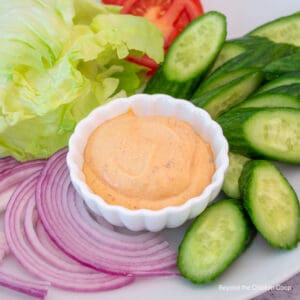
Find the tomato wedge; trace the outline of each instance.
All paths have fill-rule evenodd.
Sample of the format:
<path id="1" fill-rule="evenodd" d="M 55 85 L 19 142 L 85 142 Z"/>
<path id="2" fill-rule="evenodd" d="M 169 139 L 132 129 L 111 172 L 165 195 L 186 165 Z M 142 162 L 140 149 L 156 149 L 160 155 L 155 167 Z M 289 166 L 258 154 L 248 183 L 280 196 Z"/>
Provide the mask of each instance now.
<path id="1" fill-rule="evenodd" d="M 120 11 L 125 14 L 130 14 L 139 16 L 143 16 L 153 22 L 160 29 L 163 34 L 165 41 L 165 48 L 167 49 L 170 45 L 173 40 L 185 26 L 189 24 L 191 20 L 192 20 L 203 13 L 203 9 L 200 1 L 194 0 L 125 0 L 123 4 L 123 9 Z"/>
<path id="2" fill-rule="evenodd" d="M 172 42 L 181 31 L 195 18 L 203 13 L 203 8 L 200 0 L 103 0 L 103 4 L 110 4 L 123 6 L 121 13 L 126 14 L 130 14 L 138 16 L 143 16 L 151 21 L 159 28 L 163 35 L 164 39 L 164 47 L 166 52 Z M 158 67 L 157 63 L 145 55 L 141 58 L 130 57 L 129 60 L 133 62 L 144 66 L 150 69 L 148 74 L 152 75 Z"/>
<path id="3" fill-rule="evenodd" d="M 159 28 L 163 35 L 164 39 L 164 47 L 166 52 L 172 42 L 181 31 L 194 19 L 203 13 L 203 9 L 199 0 L 125 0 L 123 3 L 123 7 L 120 13 L 126 14 L 130 14 L 138 16 L 143 16 L 151 21 Z M 158 66 L 154 61 L 145 55 L 141 59 L 133 58 L 129 58 L 129 60 L 144 66 L 150 69 L 148 75 L 152 75 L 154 73 Z M 115 1 L 113 0 L 105 0 L 108 1 Z"/>

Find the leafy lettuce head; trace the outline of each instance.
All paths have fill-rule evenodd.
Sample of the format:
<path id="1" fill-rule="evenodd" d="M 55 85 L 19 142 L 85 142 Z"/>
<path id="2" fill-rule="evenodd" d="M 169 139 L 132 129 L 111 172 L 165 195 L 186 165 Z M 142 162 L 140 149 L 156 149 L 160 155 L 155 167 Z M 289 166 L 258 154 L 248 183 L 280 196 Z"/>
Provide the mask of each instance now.
<path id="1" fill-rule="evenodd" d="M 129 55 L 140 56 L 145 53 L 156 61 L 161 62 L 163 58 L 163 39 L 157 28 L 144 18 L 128 15 L 120 15 L 116 7 L 104 6 L 88 0 L 11 0 L 0 2 L 0 156 L 12 156 L 21 161 L 48 157 L 59 149 L 67 145 L 69 137 L 78 121 L 87 115 L 91 110 L 115 97 L 133 94 L 144 82 L 146 70 L 124 59 Z"/>

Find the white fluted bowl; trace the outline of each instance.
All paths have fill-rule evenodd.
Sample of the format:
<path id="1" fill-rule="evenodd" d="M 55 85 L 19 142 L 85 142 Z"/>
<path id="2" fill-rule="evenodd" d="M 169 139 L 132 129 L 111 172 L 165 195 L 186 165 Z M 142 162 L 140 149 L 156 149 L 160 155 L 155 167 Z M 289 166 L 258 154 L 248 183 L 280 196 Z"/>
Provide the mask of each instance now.
<path id="1" fill-rule="evenodd" d="M 134 231 L 144 230 L 155 231 L 159 231 L 165 228 L 172 228 L 180 226 L 186 221 L 200 214 L 207 206 L 219 194 L 228 165 L 228 144 L 224 136 L 221 128 L 209 115 L 206 111 L 195 106 L 186 100 L 176 99 L 167 95 L 161 94 L 150 95 L 142 94 L 138 94 L 127 98 L 119 98 L 93 110 L 87 117 L 78 123 L 72 136 L 69 141 L 69 150 L 67 156 L 67 162 L 72 182 L 76 190 L 83 198 L 88 206 L 93 212 L 102 216 L 113 225 L 122 226 Z M 158 115 L 171 116 L 190 123 L 196 132 L 206 140 L 211 146 L 214 154 L 215 172 L 212 178 L 212 182 L 207 186 L 201 194 L 188 200 L 184 204 L 177 206 L 171 206 L 158 210 L 153 210 L 143 209 L 133 210 L 123 207 L 109 204 L 91 190 L 85 181 L 85 177 L 82 171 L 84 150 L 88 139 L 93 131 L 104 122 L 128 111 L 130 108 L 138 115 Z"/>

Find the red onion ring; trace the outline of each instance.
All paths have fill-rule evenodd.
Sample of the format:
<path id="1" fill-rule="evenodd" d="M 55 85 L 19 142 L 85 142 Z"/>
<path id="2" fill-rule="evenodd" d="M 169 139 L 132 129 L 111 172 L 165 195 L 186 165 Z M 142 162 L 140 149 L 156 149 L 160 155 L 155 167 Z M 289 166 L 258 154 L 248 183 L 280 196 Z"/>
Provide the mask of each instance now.
<path id="1" fill-rule="evenodd" d="M 35 201 L 30 201 L 26 208 L 24 220 L 24 224 L 26 236 L 28 240 L 34 251 L 36 251 L 43 259 L 59 269 L 71 272 L 85 273 L 87 274 L 96 273 L 95 271 L 82 265 L 72 259 L 71 262 L 68 262 L 59 258 L 54 254 L 42 245 L 39 239 L 35 230 L 34 225 L 32 221 L 35 208 Z M 57 250 L 61 252 L 63 251 Z"/>
<path id="2" fill-rule="evenodd" d="M 71 183 L 65 160 L 66 154 L 66 150 L 62 150 L 50 158 L 44 168 L 37 184 L 36 193 L 36 201 L 39 214 L 42 222 L 47 232 L 59 247 L 70 256 L 84 264 L 107 273 L 135 276 L 143 276 L 168 275 L 178 273 L 171 269 L 176 265 L 176 256 L 175 252 L 171 250 L 167 242 L 163 241 L 158 234 L 150 233 L 141 234 L 136 236 L 126 235 L 110 230 L 96 223 L 90 215 L 86 213 L 82 204 L 82 200 L 75 191 Z"/>
<path id="3" fill-rule="evenodd" d="M 33 161 L 30 161 L 25 163 L 19 164 L 14 167 L 7 170 L 0 174 L 0 193 L 4 193 L 6 192 L 29 177 L 34 173 L 39 170 L 45 165 L 45 161 L 41 160 L 37 160 Z M 7 197 L 3 197 L 0 202 L 0 213 L 4 211 L 6 207 L 9 200 L 9 198 Z"/>
<path id="4" fill-rule="evenodd" d="M 51 254 L 55 256 L 62 261 L 72 264 L 80 265 L 80 263 L 79 263 L 70 257 L 58 248 L 58 247 L 51 239 L 45 230 L 43 225 L 39 219 L 38 221 L 35 228 L 38 239 L 41 244 L 43 248 L 48 249 Z M 84 268 L 83 264 L 82 267 Z"/>
<path id="5" fill-rule="evenodd" d="M 0 173 L 2 173 L 20 164 L 20 162 L 16 161 L 14 158 L 10 157 L 3 157 L 5 158 L 0 158 Z"/>
<path id="6" fill-rule="evenodd" d="M 0 232 L 0 263 L 2 262 L 5 257 L 9 252 L 9 248 L 7 243 L 6 240 L 5 236 L 3 232 Z"/>
<path id="7" fill-rule="evenodd" d="M 67 290 L 83 292 L 100 291 L 119 288 L 132 282 L 132 278 L 126 277 L 114 276 L 102 273 L 82 273 L 67 271 L 63 269 L 56 267 L 53 263 L 46 260 L 35 251 L 23 233 L 23 219 L 26 224 L 27 234 L 31 234 L 28 228 L 28 218 L 32 219 L 33 214 L 30 213 L 34 207 L 35 196 L 35 190 L 37 181 L 40 176 L 40 172 L 37 172 L 17 187 L 10 200 L 4 217 L 5 233 L 8 244 L 12 252 L 21 265 L 32 274 L 44 280 L 48 281 L 54 286 Z M 35 249 L 38 247 L 35 243 Z"/>
<path id="8" fill-rule="evenodd" d="M 40 299 L 44 299 L 46 297 L 48 290 L 49 284 L 45 283 L 46 282 L 32 281 L 26 280 L 18 278 L 12 275 L 0 271 L 0 285 L 4 287 L 9 288 L 14 290 L 28 295 L 34 297 L 36 297 Z"/>

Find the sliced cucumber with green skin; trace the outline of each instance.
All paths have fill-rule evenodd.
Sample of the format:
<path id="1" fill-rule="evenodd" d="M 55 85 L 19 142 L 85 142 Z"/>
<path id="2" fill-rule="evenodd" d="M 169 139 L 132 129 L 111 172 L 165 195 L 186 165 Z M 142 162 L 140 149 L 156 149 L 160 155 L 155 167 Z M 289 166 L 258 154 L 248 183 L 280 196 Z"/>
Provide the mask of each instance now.
<path id="1" fill-rule="evenodd" d="M 300 34 L 299 36 L 300 28 L 300 13 L 298 13 L 291 15 L 279 18 L 265 24 L 255 29 L 248 34 L 251 35 L 266 37 L 273 41 L 277 43 L 286 43 L 295 45 L 300 47 Z"/>
<path id="2" fill-rule="evenodd" d="M 252 93 L 255 91 L 262 81 L 263 77 L 261 72 L 255 72 L 253 73 L 247 74 L 228 83 L 218 88 L 212 90 L 204 94 L 197 98 L 192 97 L 192 101 L 195 105 L 200 107 L 206 110 L 210 114 L 213 119 L 215 119 L 223 113 L 225 112 L 248 97 Z"/>
<path id="3" fill-rule="evenodd" d="M 279 59 L 293 54 L 298 52 L 299 48 L 291 45 L 285 44 L 277 44 L 267 40 L 268 39 L 262 39 L 265 41 L 258 41 L 257 45 L 252 46 L 245 52 L 231 59 L 214 71 L 210 76 L 205 79 L 206 82 L 214 80 L 218 77 L 232 71 L 244 69 L 249 68 L 253 68 L 263 70 L 266 66 Z"/>
<path id="4" fill-rule="evenodd" d="M 262 235 L 273 247 L 286 249 L 290 249 L 296 247 L 299 239 L 300 214 L 299 201 L 294 190 L 287 180 L 275 166 L 275 165 L 268 161 L 259 160 L 247 162 L 240 177 L 240 186 L 244 205 L 252 221 L 256 228 Z"/>
<path id="5" fill-rule="evenodd" d="M 252 225 L 242 207 L 237 201 L 231 199 L 221 201 L 211 205 L 201 214 L 197 217 L 187 230 L 183 239 L 179 247 L 177 262 L 178 269 L 184 277 L 195 283 L 203 283 L 212 281 L 228 268 L 228 267 L 242 252 L 248 246 L 254 235 L 254 230 Z"/>
<path id="6" fill-rule="evenodd" d="M 234 109 L 224 114 L 216 120 L 221 125 L 223 132 L 229 143 L 231 151 L 255 158 L 267 158 L 290 163 L 300 163 L 300 110 L 291 108 L 242 108 L 238 109 Z"/>
<path id="7" fill-rule="evenodd" d="M 300 83 L 293 83 L 293 84 L 276 87 L 272 89 L 263 94 L 272 94 L 274 95 L 279 94 L 291 96 L 296 98 L 300 100 Z"/>
<path id="8" fill-rule="evenodd" d="M 226 62 L 235 57 L 246 51 L 246 48 L 233 42 L 227 41 L 229 42 L 224 43 L 224 45 L 214 63 L 210 70 L 209 69 L 208 75 L 214 72 L 215 70 Z"/>
<path id="9" fill-rule="evenodd" d="M 241 36 L 243 37 L 236 38 L 229 41 L 228 42 L 241 47 L 245 49 L 246 50 L 252 50 L 268 46 L 269 45 L 274 45 L 274 42 L 270 41 L 268 38 L 256 36 Z"/>
<path id="10" fill-rule="evenodd" d="M 235 153 L 229 152 L 229 166 L 226 174 L 224 180 L 222 188 L 223 191 L 228 197 L 236 199 L 240 199 L 241 197 L 239 185 L 239 178 L 243 169 L 243 167 L 248 160 L 249 162 L 249 158 L 239 154 Z"/>
<path id="11" fill-rule="evenodd" d="M 226 37 L 226 19 L 224 15 L 220 13 L 212 11 L 204 14 L 194 20 L 179 34 L 170 47 L 163 63 L 158 70 L 149 81 L 143 93 L 149 94 L 162 93 L 168 94 L 175 97 L 188 99 L 192 94 L 197 85 L 217 56 L 221 49 Z"/>
<path id="12" fill-rule="evenodd" d="M 204 14 L 191 22 L 181 34 L 177 37 L 168 51 L 166 57 L 163 67 L 164 74 L 169 80 L 179 82 L 184 82 L 203 74 L 212 63 L 220 51 L 226 37 L 226 19 L 224 15 L 218 12 L 209 12 Z"/>
<path id="13" fill-rule="evenodd" d="M 293 72 L 287 73 L 277 79 L 271 81 L 267 83 L 257 90 L 256 94 L 259 94 L 275 88 L 281 86 L 290 85 L 296 83 L 300 83 L 300 71 L 296 72 Z"/>
<path id="14" fill-rule="evenodd" d="M 197 86 L 197 81 L 193 80 L 189 80 L 189 81 L 183 83 L 175 82 L 168 80 L 165 76 L 163 71 L 161 67 L 155 72 L 155 73 L 147 84 L 145 90 L 144 88 L 144 93 L 148 94 L 152 94 L 161 93 L 167 94 L 176 98 L 186 99 L 190 99 L 190 98 L 194 92 Z"/>
<path id="15" fill-rule="evenodd" d="M 247 51 L 247 50 L 256 49 L 265 45 L 270 45 L 270 41 L 268 39 L 260 37 L 250 36 L 246 36 L 236 39 L 235 39 L 225 42 L 223 47 L 213 66 L 208 73 L 209 74 L 213 73 L 217 68 L 221 66 L 227 62 L 231 59 Z"/>
<path id="16" fill-rule="evenodd" d="M 283 107 L 300 108 L 300 83 L 293 83 L 295 84 L 288 85 L 278 86 L 268 90 L 262 93 L 257 94 L 257 93 L 245 101 L 234 107 L 234 109 L 242 108 L 247 107 Z"/>
<path id="17" fill-rule="evenodd" d="M 260 94 L 256 96 L 254 96 L 244 101 L 233 108 L 234 109 L 246 108 L 253 107 L 278 107 L 276 108 L 283 107 L 288 107 L 293 108 L 300 109 L 300 101 L 296 97 L 280 94 Z"/>
<path id="18" fill-rule="evenodd" d="M 251 73 L 258 71 L 259 70 L 248 68 L 247 69 L 243 69 L 226 73 L 227 74 L 221 74 L 221 76 L 217 77 L 213 80 L 209 81 L 205 81 L 197 87 L 197 88 L 192 97 L 194 98 L 198 98 L 199 97 L 203 94 L 217 88 L 245 75 Z"/>
<path id="19" fill-rule="evenodd" d="M 267 80 L 272 80 L 276 79 L 286 73 L 299 71 L 300 61 L 300 50 L 297 50 L 299 51 L 295 53 L 281 58 L 274 61 L 265 66 L 264 70 L 265 76 Z"/>

